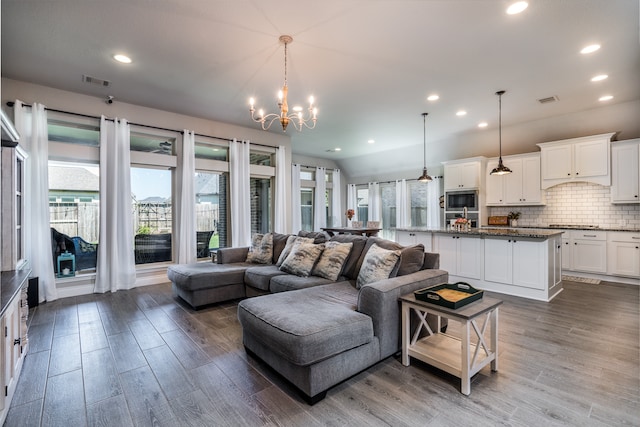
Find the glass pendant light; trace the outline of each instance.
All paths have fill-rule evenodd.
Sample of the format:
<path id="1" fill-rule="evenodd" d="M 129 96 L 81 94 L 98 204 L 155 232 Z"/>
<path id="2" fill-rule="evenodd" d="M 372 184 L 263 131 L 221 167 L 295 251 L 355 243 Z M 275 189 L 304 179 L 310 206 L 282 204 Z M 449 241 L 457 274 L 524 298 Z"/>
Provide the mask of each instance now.
<path id="1" fill-rule="evenodd" d="M 513 172 L 508 168 L 509 167 L 504 166 L 501 154 L 501 97 L 506 91 L 502 90 L 495 93 L 499 96 L 499 161 L 497 167 L 493 169 L 490 173 L 490 175 L 505 175 Z"/>
<path id="2" fill-rule="evenodd" d="M 431 182 L 433 178 L 429 176 L 427 172 L 426 161 L 426 117 L 429 113 L 422 113 L 423 119 L 423 125 L 424 129 L 423 138 L 423 147 L 424 157 L 423 170 L 422 174 L 418 179 L 419 182 Z"/>

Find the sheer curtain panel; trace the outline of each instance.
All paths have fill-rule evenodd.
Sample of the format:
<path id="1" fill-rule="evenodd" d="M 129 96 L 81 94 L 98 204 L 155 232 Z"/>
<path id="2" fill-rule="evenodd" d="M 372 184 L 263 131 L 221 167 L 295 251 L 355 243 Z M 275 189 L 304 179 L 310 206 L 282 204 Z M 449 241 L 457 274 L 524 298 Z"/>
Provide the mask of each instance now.
<path id="1" fill-rule="evenodd" d="M 301 229 L 302 225 L 301 224 L 302 221 L 301 216 L 301 188 L 300 175 L 301 169 L 299 164 L 292 164 L 291 187 L 291 206 L 292 216 L 291 220 L 292 224 L 292 233 L 298 233 Z"/>
<path id="2" fill-rule="evenodd" d="M 408 187 L 407 183 L 405 179 L 401 180 L 396 180 L 396 228 L 402 228 L 406 227 L 410 225 L 410 216 L 408 194 Z"/>
<path id="3" fill-rule="evenodd" d="M 30 262 L 32 270 L 32 276 L 39 278 L 39 302 L 57 300 L 57 293 L 51 251 L 52 244 L 51 239 L 49 201 L 48 164 L 48 140 L 47 113 L 44 105 L 34 102 L 30 110 L 20 101 L 16 101 L 14 105 L 15 117 L 15 126 L 21 137 L 20 143 L 28 154 L 25 163 L 25 183 L 24 187 L 29 197 L 24 198 L 25 246 L 26 258 Z"/>
<path id="4" fill-rule="evenodd" d="M 380 186 L 378 182 L 373 182 L 368 184 L 369 196 L 368 218 L 366 219 L 369 221 L 381 221 L 381 199 Z"/>
<path id="5" fill-rule="evenodd" d="M 130 289 L 135 286 L 136 278 L 134 255 L 133 221 L 130 170 L 130 127 L 125 119 L 119 119 L 108 120 L 102 115 L 100 127 L 100 212 L 99 243 L 97 259 L 95 293 L 113 292 L 123 289 Z"/>
<path id="6" fill-rule="evenodd" d="M 287 197 L 286 174 L 286 148 L 283 146 L 279 146 L 276 150 L 275 182 L 274 231 L 275 232 L 284 234 L 288 232 L 287 227 L 287 210 L 286 205 Z"/>
<path id="7" fill-rule="evenodd" d="M 355 184 L 347 184 L 347 209 L 354 209 L 354 216 L 352 217 L 352 221 L 359 220 L 357 214 L 358 210 L 357 201 L 357 188 Z"/>
<path id="8" fill-rule="evenodd" d="M 343 216 L 341 201 L 341 190 L 340 169 L 334 169 L 332 173 L 332 208 L 331 225 L 334 227 L 340 227 L 342 222 L 342 214 Z"/>
<path id="9" fill-rule="evenodd" d="M 230 168 L 231 224 L 232 247 L 243 247 L 251 245 L 251 217 L 250 194 L 250 145 L 248 141 L 239 142 L 234 139 L 230 144 L 229 154 Z"/>
<path id="10" fill-rule="evenodd" d="M 326 191 L 326 169 L 323 167 L 317 167 L 315 176 L 314 209 L 314 230 L 319 231 L 327 225 L 327 216 L 326 212 L 327 208 Z"/>
<path id="11" fill-rule="evenodd" d="M 196 201 L 195 188 L 195 136 L 193 131 L 184 130 L 182 147 L 178 154 L 177 187 L 177 191 L 179 195 L 178 203 L 176 207 L 177 261 L 179 264 L 196 262 L 197 258 L 196 225 L 196 218 L 195 205 Z"/>
<path id="12" fill-rule="evenodd" d="M 427 184 L 427 227 L 440 227 L 440 205 L 439 201 L 440 193 L 439 187 L 441 181 L 438 179 L 434 179 L 433 181 Z"/>

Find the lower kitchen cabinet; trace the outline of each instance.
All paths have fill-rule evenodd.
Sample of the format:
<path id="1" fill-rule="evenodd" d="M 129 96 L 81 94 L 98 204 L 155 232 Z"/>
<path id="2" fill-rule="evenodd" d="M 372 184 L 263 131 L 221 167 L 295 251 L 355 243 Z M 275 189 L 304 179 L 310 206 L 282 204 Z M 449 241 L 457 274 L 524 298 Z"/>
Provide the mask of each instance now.
<path id="1" fill-rule="evenodd" d="M 423 244 L 426 252 L 432 252 L 433 245 L 432 244 L 432 233 L 425 231 L 419 231 L 397 230 L 396 233 L 396 242 L 404 246 L 409 246 L 419 244 Z"/>
<path id="2" fill-rule="evenodd" d="M 640 233 L 614 232 L 609 232 L 607 236 L 607 273 L 611 275 L 634 277 L 640 277 Z"/>
<path id="3" fill-rule="evenodd" d="M 488 281 L 536 289 L 546 289 L 547 285 L 546 280 L 547 276 L 544 246 L 538 241 L 531 241 L 516 239 L 484 239 L 484 279 Z"/>
<path id="4" fill-rule="evenodd" d="M 607 253 L 606 232 L 600 231 L 571 231 L 571 269 L 577 271 L 606 274 L 607 270 Z"/>
<path id="5" fill-rule="evenodd" d="M 450 275 L 455 276 L 472 279 L 480 279 L 482 276 L 482 240 L 478 237 L 466 237 L 457 235 L 445 234 L 435 234 L 434 241 L 436 250 L 440 255 L 440 269 L 448 271 Z"/>

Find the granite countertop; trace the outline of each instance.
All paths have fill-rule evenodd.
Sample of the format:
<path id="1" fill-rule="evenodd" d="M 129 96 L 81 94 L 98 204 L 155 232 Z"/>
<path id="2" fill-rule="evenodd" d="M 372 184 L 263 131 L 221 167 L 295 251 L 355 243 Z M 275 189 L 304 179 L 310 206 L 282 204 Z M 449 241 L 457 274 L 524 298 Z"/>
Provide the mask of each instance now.
<path id="1" fill-rule="evenodd" d="M 446 228 L 411 227 L 413 228 L 396 228 L 397 231 L 433 232 L 434 233 L 477 236 L 498 237 L 508 237 L 512 238 L 516 237 L 538 239 L 546 239 L 553 236 L 561 235 L 564 231 L 560 230 L 538 229 L 512 228 L 471 228 L 470 230 L 460 231 Z"/>

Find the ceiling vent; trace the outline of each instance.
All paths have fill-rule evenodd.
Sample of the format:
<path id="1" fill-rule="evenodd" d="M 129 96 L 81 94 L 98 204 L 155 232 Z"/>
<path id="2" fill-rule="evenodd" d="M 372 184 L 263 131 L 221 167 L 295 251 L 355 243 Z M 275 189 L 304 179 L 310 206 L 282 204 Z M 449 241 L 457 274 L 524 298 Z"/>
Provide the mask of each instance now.
<path id="1" fill-rule="evenodd" d="M 109 87 L 111 83 L 110 82 L 110 81 L 100 79 L 86 75 L 83 75 L 83 82 L 103 87 Z"/>
<path id="2" fill-rule="evenodd" d="M 538 99 L 538 102 L 542 104 L 545 104 L 555 102 L 559 100 L 560 99 L 556 96 L 553 96 L 549 97 Z"/>

